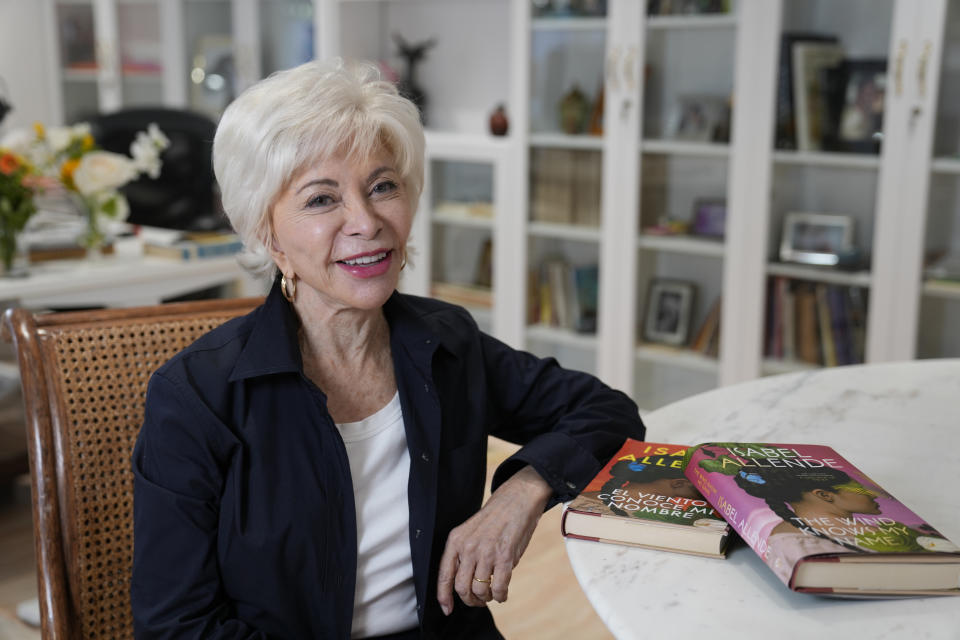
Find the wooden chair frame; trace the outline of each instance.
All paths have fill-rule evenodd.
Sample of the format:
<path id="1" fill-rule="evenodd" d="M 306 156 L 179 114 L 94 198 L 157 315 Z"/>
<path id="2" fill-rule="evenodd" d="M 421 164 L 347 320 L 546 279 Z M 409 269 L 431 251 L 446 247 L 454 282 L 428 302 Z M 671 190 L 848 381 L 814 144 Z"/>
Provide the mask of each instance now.
<path id="1" fill-rule="evenodd" d="M 6 310 L 4 326 L 16 348 L 20 367 L 27 427 L 42 636 L 51 640 L 132 637 L 132 620 L 129 609 L 129 580 L 132 561 L 132 446 L 142 421 L 147 379 L 163 362 L 205 332 L 231 318 L 246 313 L 262 302 L 261 297 L 178 303 L 135 308 L 41 314 L 18 308 Z"/>

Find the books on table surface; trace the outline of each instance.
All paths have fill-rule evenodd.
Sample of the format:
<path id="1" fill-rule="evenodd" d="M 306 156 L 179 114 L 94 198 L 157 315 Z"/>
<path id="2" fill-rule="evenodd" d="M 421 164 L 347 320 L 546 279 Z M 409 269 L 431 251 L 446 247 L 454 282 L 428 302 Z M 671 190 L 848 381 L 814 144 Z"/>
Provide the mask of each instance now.
<path id="1" fill-rule="evenodd" d="M 682 465 L 687 446 L 645 442 L 629 439 L 577 498 L 568 504 L 562 516 L 561 531 L 564 536 L 608 542 L 613 542 L 723 558 L 730 528 L 684 476 Z"/>
<path id="2" fill-rule="evenodd" d="M 229 232 L 184 232 L 141 227 L 140 234 L 143 241 L 143 251 L 145 255 L 149 255 L 180 260 L 189 260 L 221 257 L 235 254 L 243 250 L 243 243 L 235 233 Z"/>
<path id="3" fill-rule="evenodd" d="M 936 595 L 960 595 L 960 549 L 831 447 L 821 445 L 753 443 L 708 443 L 691 447 L 686 455 L 684 473 L 734 529 L 791 590 L 826 595 L 861 597 L 894 597 Z"/>

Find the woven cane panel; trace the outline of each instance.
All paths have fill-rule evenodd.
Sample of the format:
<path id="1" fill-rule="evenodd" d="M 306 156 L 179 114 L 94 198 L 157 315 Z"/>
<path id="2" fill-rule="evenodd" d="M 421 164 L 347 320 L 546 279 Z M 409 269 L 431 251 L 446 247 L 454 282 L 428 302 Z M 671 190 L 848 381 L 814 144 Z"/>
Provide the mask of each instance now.
<path id="1" fill-rule="evenodd" d="M 75 520 L 65 528 L 73 533 L 68 558 L 72 599 L 80 620 L 82 638 L 113 640 L 133 637 L 129 592 L 133 545 L 132 513 L 133 477 L 130 468 L 132 449 L 142 421 L 147 382 L 154 370 L 202 334 L 228 320 L 230 315 L 151 323 L 140 321 L 107 328 L 68 328 L 52 331 L 54 354 L 61 378 L 60 393 L 65 411 L 62 439 L 67 467 L 72 469 L 72 505 L 65 517 Z"/>

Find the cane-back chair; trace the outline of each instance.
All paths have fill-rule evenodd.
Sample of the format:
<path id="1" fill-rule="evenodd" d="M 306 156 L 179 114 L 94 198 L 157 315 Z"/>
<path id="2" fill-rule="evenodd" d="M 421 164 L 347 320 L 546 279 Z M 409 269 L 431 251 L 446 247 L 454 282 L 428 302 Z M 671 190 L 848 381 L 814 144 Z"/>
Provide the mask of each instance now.
<path id="1" fill-rule="evenodd" d="M 46 640 L 91 639 L 113 640 L 133 637 L 129 592 L 133 543 L 132 514 L 133 503 L 132 448 L 143 420 L 146 385 L 151 374 L 168 359 L 205 332 L 255 307 L 262 299 L 236 299 L 179 303 L 137 308 L 40 314 L 17 308 L 6 311 L 5 323 L 18 353 L 27 425 L 42 634 Z"/>

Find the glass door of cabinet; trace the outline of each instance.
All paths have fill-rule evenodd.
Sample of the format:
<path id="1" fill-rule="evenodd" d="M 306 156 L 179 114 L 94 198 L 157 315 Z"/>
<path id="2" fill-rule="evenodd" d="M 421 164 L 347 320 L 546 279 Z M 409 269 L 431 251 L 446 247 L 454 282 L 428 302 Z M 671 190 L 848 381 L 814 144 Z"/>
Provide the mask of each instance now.
<path id="1" fill-rule="evenodd" d="M 54 17 L 59 48 L 60 64 L 60 77 L 64 107 L 64 119 L 66 123 L 74 123 L 98 112 L 100 103 L 98 85 L 99 65 L 97 51 L 98 30 L 94 18 L 93 2 L 68 2 L 61 0 L 54 4 Z"/>
<path id="2" fill-rule="evenodd" d="M 602 224 L 601 191 L 603 182 L 604 106 L 604 68 L 608 46 L 607 3 L 548 3 L 531 1 L 530 59 L 527 242 L 528 267 L 526 348 L 539 355 L 556 357 L 566 367 L 597 372 L 597 340 L 600 237 Z"/>
<path id="3" fill-rule="evenodd" d="M 235 46 L 232 27 L 233 19 L 233 3 L 229 0 L 185 0 L 183 7 L 183 36 L 189 72 L 186 76 L 186 102 L 190 109 L 207 115 L 217 121 L 226 107 L 235 97 L 238 91 Z"/>
<path id="4" fill-rule="evenodd" d="M 637 255 L 634 397 L 643 409 L 653 409 L 686 396 L 714 388 L 718 384 L 719 324 L 725 249 L 725 229 L 736 41 L 738 30 L 736 6 L 726 2 L 698 3 L 695 10 L 680 3 L 650 3 L 642 20 L 643 87 L 639 145 L 639 207 L 633 230 Z"/>
<path id="5" fill-rule="evenodd" d="M 260 30 L 260 64 L 261 74 L 265 77 L 275 71 L 294 67 L 314 59 L 314 8 L 312 0 L 259 0 Z"/>
<path id="6" fill-rule="evenodd" d="M 773 373 L 801 368 L 853 364 L 865 361 L 873 265 L 871 259 L 878 220 L 882 150 L 888 128 L 898 125 L 885 122 L 886 102 L 895 52 L 890 52 L 895 0 L 785 0 L 783 4 L 774 110 L 773 192 L 768 217 L 767 274 L 762 372 Z"/>
<path id="7" fill-rule="evenodd" d="M 164 65 L 160 10 L 158 2 L 119 0 L 116 5 L 117 47 L 120 81 L 120 98 L 124 107 L 161 105 L 165 102 L 163 65 Z"/>
<path id="8" fill-rule="evenodd" d="M 946 17 L 942 23 L 943 35 L 939 71 L 932 81 L 937 83 L 938 95 L 935 111 L 931 172 L 929 179 L 923 253 L 924 278 L 919 303 L 916 342 L 916 357 L 924 358 L 960 357 L 960 333 L 956 330 L 960 323 L 960 0 L 947 0 Z M 929 34 L 929 39 L 917 44 L 922 51 L 937 34 Z M 929 64 L 937 66 L 934 59 Z"/>

